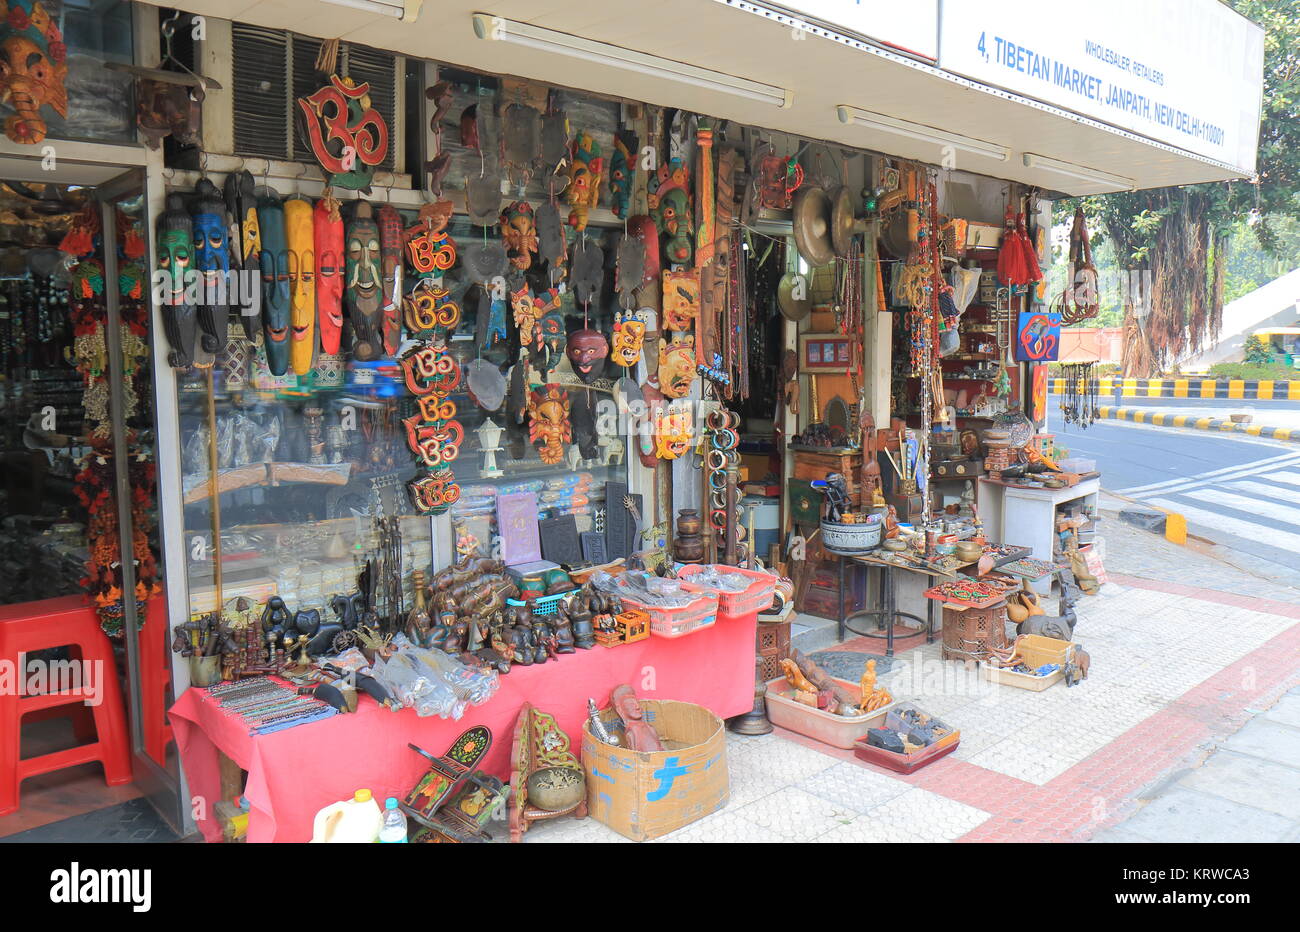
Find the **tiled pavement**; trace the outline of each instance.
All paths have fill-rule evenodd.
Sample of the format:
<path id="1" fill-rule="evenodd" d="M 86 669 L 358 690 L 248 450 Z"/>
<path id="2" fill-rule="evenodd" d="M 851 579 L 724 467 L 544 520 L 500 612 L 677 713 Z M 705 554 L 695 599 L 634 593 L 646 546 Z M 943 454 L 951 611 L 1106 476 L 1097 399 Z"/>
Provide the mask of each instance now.
<path id="1" fill-rule="evenodd" d="M 723 810 L 659 840 L 666 841 L 1004 841 L 1295 840 L 1300 810 L 1300 695 L 1291 694 L 1270 713 L 1251 721 L 1253 710 L 1267 709 L 1300 681 L 1300 591 L 1269 582 L 1141 531 L 1110 522 L 1105 530 L 1109 582 L 1100 595 L 1080 601 L 1077 638 L 1092 655 L 1090 678 L 1075 689 L 1057 685 L 1039 694 L 985 683 L 960 664 L 941 661 L 938 643 L 901 652 L 902 665 L 881 679 L 898 698 L 910 699 L 962 730 L 962 744 L 953 754 L 907 777 L 862 763 L 850 754 L 783 730 L 763 737 L 727 736 L 732 798 Z M 598 842 L 626 840 L 593 820 L 560 819 L 536 825 L 525 837 L 529 842 Z M 846 641 L 842 649 L 875 650 L 875 642 Z M 1205 763 L 1208 749 L 1224 743 Z"/>

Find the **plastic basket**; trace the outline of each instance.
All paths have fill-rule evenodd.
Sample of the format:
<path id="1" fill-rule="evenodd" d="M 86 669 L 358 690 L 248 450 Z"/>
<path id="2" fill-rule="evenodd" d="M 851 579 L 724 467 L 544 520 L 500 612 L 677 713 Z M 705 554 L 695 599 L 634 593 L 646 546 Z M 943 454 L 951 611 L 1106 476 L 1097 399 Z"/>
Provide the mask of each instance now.
<path id="1" fill-rule="evenodd" d="M 506 599 L 507 604 L 517 607 L 528 605 L 533 615 L 541 617 L 556 615 L 558 611 L 558 604 L 562 599 L 571 594 L 572 590 L 548 595 L 539 596 L 531 600 L 525 601 L 513 599 Z"/>
<path id="2" fill-rule="evenodd" d="M 622 601 L 625 606 L 645 611 L 650 617 L 652 635 L 668 638 L 682 637 L 711 626 L 716 622 L 719 611 L 718 598 L 716 593 L 692 586 L 690 590 L 699 596 L 685 606 L 670 608 L 648 605 L 623 596 Z"/>
<path id="3" fill-rule="evenodd" d="M 984 677 L 988 681 L 1033 691 L 1044 691 L 1064 678 L 1064 666 L 1072 657 L 1076 643 L 1037 635 L 1026 635 L 1017 639 L 1016 650 L 1030 668 L 1035 669 L 1047 664 L 1058 664 L 1060 668 L 1044 677 L 1016 672 L 1008 668 L 995 667 L 987 664 L 982 665 Z"/>
<path id="4" fill-rule="evenodd" d="M 744 590 L 737 592 L 718 591 L 718 613 L 725 618 L 734 619 L 756 614 L 772 605 L 775 593 L 776 577 L 759 571 L 735 567 L 718 567 L 723 572 L 739 574 L 751 579 L 751 584 Z M 696 565 L 688 565 L 678 571 L 679 577 L 690 580 L 691 576 L 702 571 L 704 567 Z M 702 591 L 708 591 L 701 585 L 697 584 Z"/>

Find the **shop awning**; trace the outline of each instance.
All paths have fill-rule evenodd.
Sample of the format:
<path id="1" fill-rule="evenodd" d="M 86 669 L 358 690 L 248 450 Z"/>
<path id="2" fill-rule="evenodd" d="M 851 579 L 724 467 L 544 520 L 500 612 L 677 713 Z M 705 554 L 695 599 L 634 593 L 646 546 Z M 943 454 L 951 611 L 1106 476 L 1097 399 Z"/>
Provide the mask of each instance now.
<path id="1" fill-rule="evenodd" d="M 412 22 L 398 19 L 402 9 L 415 10 L 418 0 L 190 0 L 185 6 L 189 12 L 363 44 L 419 58 L 694 111 L 747 124 L 938 164 L 956 158 L 947 167 L 1037 185 L 1050 192 L 1079 194 L 1213 181 L 1243 176 L 1241 169 L 1007 91 L 988 87 L 881 44 L 799 32 L 752 3 L 735 0 L 662 0 L 653 4 L 631 0 L 425 0 Z M 696 74 L 672 80 L 634 53 L 680 62 L 743 81 L 707 80 Z M 949 148 L 926 128 L 968 141 Z M 488 26 L 483 39 L 475 34 L 475 14 L 485 15 Z M 1070 166 L 1087 166 L 1093 177 L 1071 177 Z M 528 34 L 513 23 L 549 32 Z M 907 128 L 889 127 L 889 119 L 906 121 Z M 780 106 L 787 91 L 791 105 Z"/>
<path id="2" fill-rule="evenodd" d="M 1263 328 L 1253 331 L 1253 335 L 1258 336 L 1291 335 L 1300 335 L 1300 327 L 1272 327 L 1268 328 Z"/>

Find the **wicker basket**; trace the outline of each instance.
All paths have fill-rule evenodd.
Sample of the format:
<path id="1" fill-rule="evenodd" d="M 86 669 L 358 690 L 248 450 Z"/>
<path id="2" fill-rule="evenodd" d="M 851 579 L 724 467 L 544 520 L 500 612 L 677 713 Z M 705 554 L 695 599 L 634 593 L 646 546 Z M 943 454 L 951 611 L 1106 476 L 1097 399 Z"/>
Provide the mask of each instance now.
<path id="1" fill-rule="evenodd" d="M 1005 629 L 1007 617 L 1006 605 L 1004 601 L 984 608 L 970 608 L 959 611 L 946 606 L 943 610 L 942 637 L 942 657 L 946 660 L 985 660 L 990 649 L 1002 650 L 1009 646 Z"/>

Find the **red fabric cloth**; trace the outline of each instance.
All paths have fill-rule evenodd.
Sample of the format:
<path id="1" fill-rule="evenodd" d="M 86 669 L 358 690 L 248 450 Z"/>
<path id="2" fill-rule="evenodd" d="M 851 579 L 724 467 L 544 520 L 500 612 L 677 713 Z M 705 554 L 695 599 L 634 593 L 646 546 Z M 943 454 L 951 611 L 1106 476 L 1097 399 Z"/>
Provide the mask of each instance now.
<path id="1" fill-rule="evenodd" d="M 699 704 L 725 718 L 751 710 L 754 692 L 756 618 L 720 619 L 711 627 L 674 640 L 655 636 L 631 645 L 575 652 L 543 665 L 513 668 L 489 702 L 469 709 L 460 721 L 418 717 L 412 709 L 390 712 L 363 694 L 357 712 L 253 737 L 236 717 L 222 711 L 203 688 L 189 688 L 169 711 L 197 819 L 207 841 L 220 841 L 220 829 L 212 815 L 219 794 L 218 749 L 249 773 L 244 795 L 251 804 L 248 842 L 304 842 L 310 840 L 315 813 L 327 805 L 351 797 L 357 788 L 369 788 L 380 804 L 389 796 L 403 797 L 427 768 L 426 760 L 407 747 L 408 741 L 439 755 L 469 726 L 484 724 L 491 729 L 494 743 L 479 768 L 508 781 L 511 744 L 518 711 L 525 700 L 555 717 L 578 754 L 588 696 L 603 708 L 613 687 L 628 682 L 642 698 L 681 700 Z"/>

